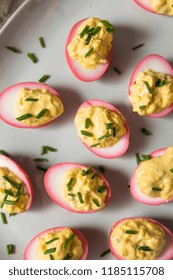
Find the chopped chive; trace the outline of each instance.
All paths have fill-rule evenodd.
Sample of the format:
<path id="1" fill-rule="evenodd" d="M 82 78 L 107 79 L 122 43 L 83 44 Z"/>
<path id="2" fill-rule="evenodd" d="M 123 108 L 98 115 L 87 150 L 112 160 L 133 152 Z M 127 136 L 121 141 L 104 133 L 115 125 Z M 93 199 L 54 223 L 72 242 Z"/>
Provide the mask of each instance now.
<path id="1" fill-rule="evenodd" d="M 106 123 L 105 125 L 107 130 L 110 129 L 112 129 L 112 125 L 113 127 L 114 123 Z"/>
<path id="2" fill-rule="evenodd" d="M 19 186 L 18 184 L 13 181 L 8 177 L 6 176 L 2 176 L 8 183 L 18 190 Z"/>
<path id="3" fill-rule="evenodd" d="M 145 105 L 141 105 L 140 107 L 139 105 L 139 109 L 145 109 Z"/>
<path id="4" fill-rule="evenodd" d="M 79 35 L 81 39 L 85 34 L 86 34 L 89 29 L 89 26 L 87 24 Z"/>
<path id="5" fill-rule="evenodd" d="M 151 94 L 151 92 L 152 94 L 151 89 L 148 82 L 147 81 L 143 81 L 145 85 L 147 92 Z"/>
<path id="6" fill-rule="evenodd" d="M 148 246 L 140 246 L 139 245 L 138 250 L 147 251 L 152 251 L 152 249 Z"/>
<path id="7" fill-rule="evenodd" d="M 68 196 L 75 197 L 75 194 L 72 193 L 68 193 Z"/>
<path id="8" fill-rule="evenodd" d="M 99 193 L 103 193 L 107 188 L 107 187 L 103 185 L 104 186 L 99 187 L 98 191 Z"/>
<path id="9" fill-rule="evenodd" d="M 3 150 L 0 150 L 0 154 L 7 156 L 9 156 L 9 154 Z"/>
<path id="10" fill-rule="evenodd" d="M 149 155 L 141 154 L 141 160 L 144 161 L 151 159 L 151 156 Z"/>
<path id="11" fill-rule="evenodd" d="M 100 205 L 97 200 L 93 198 L 92 201 L 97 207 L 100 207 Z"/>
<path id="12" fill-rule="evenodd" d="M 137 231 L 135 230 L 126 230 L 125 233 L 128 234 L 137 234 Z"/>
<path id="13" fill-rule="evenodd" d="M 164 79 L 165 80 L 157 79 L 156 83 L 155 84 L 156 87 L 161 87 L 167 84 L 168 82 L 168 81 Z"/>
<path id="14" fill-rule="evenodd" d="M 74 180 L 74 178 L 72 176 L 67 184 L 67 188 L 69 192 L 71 189 L 72 184 Z"/>
<path id="15" fill-rule="evenodd" d="M 89 175 L 93 167 L 91 166 L 89 166 L 85 172 L 86 175 Z"/>
<path id="16" fill-rule="evenodd" d="M 130 184 L 128 184 L 128 188 L 130 188 Z"/>
<path id="17" fill-rule="evenodd" d="M 70 253 L 67 253 L 63 258 L 62 260 L 66 260 L 71 259 L 71 257 Z"/>
<path id="18" fill-rule="evenodd" d="M 13 205 L 17 202 L 15 201 L 6 200 L 5 199 L 4 204 L 11 205 Z"/>
<path id="19" fill-rule="evenodd" d="M 140 154 L 139 153 L 135 153 L 137 165 L 138 164 L 141 162 Z"/>
<path id="20" fill-rule="evenodd" d="M 91 38 L 92 38 L 90 33 L 89 33 L 85 41 L 85 43 L 87 46 L 90 42 Z"/>
<path id="21" fill-rule="evenodd" d="M 112 135 L 115 139 L 116 135 L 116 127 L 113 127 L 112 130 Z"/>
<path id="22" fill-rule="evenodd" d="M 5 193 L 10 196 L 13 197 L 14 197 L 14 193 L 6 189 L 4 189 L 4 193 Z"/>
<path id="23" fill-rule="evenodd" d="M 80 202 L 82 205 L 84 202 L 82 196 L 80 192 L 77 192 L 77 195 Z"/>
<path id="24" fill-rule="evenodd" d="M 117 67 L 113 67 L 113 70 L 119 75 L 123 74 L 122 73 Z"/>
<path id="25" fill-rule="evenodd" d="M 67 250 L 66 249 L 71 240 L 77 236 L 74 234 L 73 234 L 68 238 L 67 238 L 65 242 L 63 244 L 63 250 Z"/>
<path id="26" fill-rule="evenodd" d="M 153 187 L 152 190 L 155 191 L 162 191 L 162 189 L 158 187 Z"/>
<path id="27" fill-rule="evenodd" d="M 37 119 L 39 119 L 48 112 L 48 109 L 42 109 L 36 116 Z"/>
<path id="28" fill-rule="evenodd" d="M 58 151 L 56 150 L 58 149 L 48 146 L 43 147 L 45 148 L 45 151 L 54 152 Z"/>
<path id="29" fill-rule="evenodd" d="M 39 41 L 42 48 L 45 48 L 45 44 L 44 39 L 41 35 L 39 38 Z"/>
<path id="30" fill-rule="evenodd" d="M 84 170 L 81 171 L 82 176 L 86 176 L 86 171 Z"/>
<path id="31" fill-rule="evenodd" d="M 133 51 L 144 46 L 146 44 L 142 43 L 132 48 Z"/>
<path id="32" fill-rule="evenodd" d="M 54 260 L 53 256 L 54 255 L 50 254 L 49 255 L 50 260 Z"/>
<path id="33" fill-rule="evenodd" d="M 105 20 L 103 20 L 99 21 L 105 26 L 109 28 L 113 28 L 113 25 L 109 23 L 109 22 Z"/>
<path id="34" fill-rule="evenodd" d="M 173 169 L 172 167 L 169 171 L 172 173 L 173 173 Z"/>
<path id="35" fill-rule="evenodd" d="M 43 82 L 47 81 L 50 77 L 51 76 L 46 74 L 42 76 L 39 80 L 40 83 L 45 83 Z"/>
<path id="36" fill-rule="evenodd" d="M 4 201 L 7 199 L 8 195 L 6 193 L 1 203 L 0 207 L 3 208 L 4 204 Z"/>
<path id="37" fill-rule="evenodd" d="M 100 257 L 103 257 L 111 252 L 110 249 L 105 250 L 102 254 L 101 252 Z"/>
<path id="38" fill-rule="evenodd" d="M 114 27 L 108 28 L 110 27 L 106 28 L 106 31 L 109 33 L 111 33 L 115 32 L 116 29 Z"/>
<path id="39" fill-rule="evenodd" d="M 81 129 L 81 134 L 85 136 L 90 137 L 92 136 L 92 133 L 82 130 Z"/>
<path id="40" fill-rule="evenodd" d="M 48 249 L 44 252 L 44 255 L 54 253 L 56 251 L 56 247 Z"/>
<path id="41" fill-rule="evenodd" d="M 105 171 L 105 169 L 103 165 L 99 165 L 98 168 L 98 169 L 100 173 L 104 173 Z"/>
<path id="42" fill-rule="evenodd" d="M 21 121 L 29 118 L 33 116 L 32 115 L 28 113 L 26 114 L 25 114 L 21 116 L 16 118 L 18 121 Z"/>
<path id="43" fill-rule="evenodd" d="M 87 118 L 85 120 L 85 128 L 88 129 L 91 124 L 91 119 Z"/>
<path id="44" fill-rule="evenodd" d="M 97 143 L 90 146 L 92 149 L 92 147 L 96 147 L 96 146 L 100 145 L 100 142 Z"/>
<path id="45" fill-rule="evenodd" d="M 44 158 L 36 158 L 32 161 L 39 162 L 48 162 L 48 159 Z"/>
<path id="46" fill-rule="evenodd" d="M 49 169 L 46 168 L 44 168 L 42 167 L 37 165 L 36 168 L 41 171 L 45 172 Z"/>
<path id="47" fill-rule="evenodd" d="M 91 179 L 94 179 L 96 177 L 97 173 L 96 171 L 92 176 Z"/>
<path id="48" fill-rule="evenodd" d="M 29 101 L 36 102 L 40 99 L 34 98 L 26 98 L 25 101 Z"/>
<path id="49" fill-rule="evenodd" d="M 42 155 L 44 155 L 46 153 L 45 148 L 45 146 L 41 146 L 40 153 Z"/>
<path id="50" fill-rule="evenodd" d="M 91 48 L 90 49 L 85 55 L 85 59 L 86 58 L 93 52 L 94 48 L 93 47 Z"/>
<path id="51" fill-rule="evenodd" d="M 8 255 L 12 254 L 13 252 L 13 245 L 12 244 L 8 244 L 7 246 L 6 244 L 6 250 Z"/>
<path id="52" fill-rule="evenodd" d="M 91 33 L 92 36 L 96 35 L 101 29 L 101 26 L 97 26 Z"/>
<path id="53" fill-rule="evenodd" d="M 6 46 L 6 49 L 14 53 L 21 53 L 21 51 L 19 51 L 19 50 L 15 48 L 10 46 Z"/>
<path id="54" fill-rule="evenodd" d="M 100 140 L 105 139 L 103 138 L 107 138 L 111 136 L 112 135 L 108 133 L 98 138 Z"/>
<path id="55" fill-rule="evenodd" d="M 152 135 L 152 133 L 147 130 L 148 129 L 143 128 L 142 127 L 141 132 L 146 136 Z"/>
<path id="56" fill-rule="evenodd" d="M 36 57 L 33 53 L 27 53 L 27 57 L 30 58 L 30 59 L 34 64 L 38 61 Z"/>
<path id="57" fill-rule="evenodd" d="M 17 215 L 16 213 L 9 213 L 9 217 L 11 217 Z"/>
<path id="58" fill-rule="evenodd" d="M 1 219 L 3 224 L 7 224 L 7 220 L 5 214 L 1 212 L 0 215 L 1 213 Z"/>
<path id="59" fill-rule="evenodd" d="M 56 237 L 46 242 L 45 243 L 46 245 L 51 243 L 59 239 L 60 238 Z"/>

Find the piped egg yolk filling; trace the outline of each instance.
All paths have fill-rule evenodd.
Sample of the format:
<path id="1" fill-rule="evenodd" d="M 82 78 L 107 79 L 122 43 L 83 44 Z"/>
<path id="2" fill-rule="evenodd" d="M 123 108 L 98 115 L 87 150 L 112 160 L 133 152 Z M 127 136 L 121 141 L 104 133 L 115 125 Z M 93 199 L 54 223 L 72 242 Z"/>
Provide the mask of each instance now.
<path id="1" fill-rule="evenodd" d="M 126 259 L 133 260 L 151 260 L 156 258 L 160 254 L 164 247 L 165 243 L 165 233 L 163 229 L 158 225 L 147 220 L 143 218 L 139 218 L 135 219 L 128 219 L 122 222 L 113 229 L 111 236 L 111 240 L 113 247 L 119 255 Z"/>
<path id="2" fill-rule="evenodd" d="M 154 10 L 156 13 L 168 15 L 173 16 L 173 1 L 171 0 L 148 0 L 152 6 Z"/>
<path id="3" fill-rule="evenodd" d="M 107 63 L 107 56 L 112 46 L 113 34 L 115 30 L 114 28 L 108 21 L 102 20 L 99 18 L 89 18 L 82 23 L 79 27 L 73 39 L 69 44 L 67 48 L 70 57 L 80 64 L 83 68 L 88 69 L 95 69 L 98 65 Z"/>
<path id="4" fill-rule="evenodd" d="M 163 155 L 156 157 L 150 159 L 141 163 L 137 169 L 135 174 L 137 185 L 141 192 L 150 197 L 155 198 L 162 198 L 167 200 L 168 202 L 173 196 L 173 147 L 169 147 Z"/>
<path id="5" fill-rule="evenodd" d="M 52 94 L 46 89 L 36 89 L 30 90 L 22 87 L 17 96 L 14 109 L 15 116 L 17 120 L 27 125 L 34 126 L 36 126 L 44 124 L 49 122 L 55 119 L 62 114 L 64 110 L 63 105 L 60 99 L 56 96 Z"/>
<path id="6" fill-rule="evenodd" d="M 97 210 L 103 208 L 105 205 L 105 200 L 107 193 L 107 189 L 104 183 L 103 179 L 100 178 L 97 174 L 97 172 L 92 172 L 92 167 L 88 167 L 88 169 L 74 168 L 69 169 L 65 174 L 63 180 L 63 186 L 62 190 L 63 196 L 65 200 L 73 209 L 85 211 L 92 210 Z"/>
<path id="7" fill-rule="evenodd" d="M 138 113 L 140 115 L 149 115 L 154 113 L 158 113 L 162 111 L 171 105 L 173 101 L 173 80 L 171 76 L 162 73 L 151 71 L 153 70 L 148 69 L 148 70 L 139 73 L 134 83 L 130 88 L 131 93 L 129 97 L 133 107 L 133 111 Z"/>
<path id="8" fill-rule="evenodd" d="M 116 113 L 106 108 L 102 107 L 92 106 L 88 106 L 90 107 L 80 109 L 77 113 L 75 117 L 75 123 L 80 139 L 90 147 L 101 148 L 105 148 L 110 147 L 116 144 L 126 132 L 126 130 L 124 126 L 125 120 L 123 116 Z"/>
<path id="9" fill-rule="evenodd" d="M 29 194 L 27 194 L 22 181 L 17 175 L 12 172 L 7 168 L 3 167 L 0 167 L 0 206 L 5 212 L 12 213 L 19 213 L 24 211 L 25 210 L 29 200 Z"/>
<path id="10" fill-rule="evenodd" d="M 70 228 L 65 228 L 65 229 L 57 231 L 56 230 L 49 233 L 46 233 L 44 236 L 37 239 L 35 254 L 37 259 L 40 260 L 79 260 L 83 253 L 82 243 L 79 239 L 73 232 Z"/>

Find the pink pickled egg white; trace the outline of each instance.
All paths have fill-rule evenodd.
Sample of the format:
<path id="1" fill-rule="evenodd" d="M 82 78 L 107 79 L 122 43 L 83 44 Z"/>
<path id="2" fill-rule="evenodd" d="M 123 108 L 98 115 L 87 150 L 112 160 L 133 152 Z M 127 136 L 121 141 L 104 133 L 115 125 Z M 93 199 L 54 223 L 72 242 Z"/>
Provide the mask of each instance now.
<path id="1" fill-rule="evenodd" d="M 136 5 L 137 3 L 140 7 L 149 12 L 155 13 L 155 11 L 154 11 L 152 6 L 149 2 L 148 0 L 134 0 L 135 3 L 136 1 Z"/>
<path id="2" fill-rule="evenodd" d="M 33 194 L 33 190 L 32 185 L 29 178 L 25 172 L 22 168 L 22 167 L 18 165 L 18 164 L 8 157 L 0 154 L 0 167 L 4 168 L 8 168 L 8 169 L 19 177 L 22 181 L 22 182 L 27 194 L 29 194 L 30 197 L 28 203 L 26 207 L 26 209 L 27 211 L 30 207 L 32 203 Z"/>
<path id="3" fill-rule="evenodd" d="M 125 260 L 125 258 L 124 258 L 118 254 L 113 246 L 112 242 L 111 241 L 111 235 L 114 229 L 122 222 L 126 220 L 132 219 L 136 220 L 134 219 L 142 218 L 146 219 L 151 222 L 161 226 L 165 233 L 166 242 L 162 252 L 161 252 L 157 258 L 157 260 L 171 260 L 173 257 L 173 234 L 169 229 L 159 222 L 153 219 L 148 218 L 144 217 L 135 217 L 131 218 L 125 218 L 116 222 L 115 222 L 110 231 L 109 239 L 109 243 L 111 252 L 116 258 L 121 260 Z"/>
<path id="4" fill-rule="evenodd" d="M 38 238 L 40 238 L 44 237 L 45 234 L 50 233 L 54 231 L 60 231 L 65 229 L 67 227 L 56 227 L 54 228 L 48 229 L 40 233 L 33 238 L 29 243 L 26 248 L 24 252 L 24 260 L 36 260 L 35 252 L 36 248 L 36 246 Z M 81 241 L 83 249 L 83 254 L 80 259 L 81 260 L 85 260 L 87 259 L 88 251 L 88 244 L 87 240 L 83 234 L 78 230 L 71 228 L 71 229 L 73 232 L 78 238 Z"/>
<path id="5" fill-rule="evenodd" d="M 173 69 L 169 62 L 161 56 L 156 54 L 152 54 L 143 58 L 137 65 L 134 70 L 130 79 L 128 90 L 128 95 L 132 94 L 131 93 L 130 90 L 130 86 L 134 84 L 135 81 L 137 76 L 138 76 L 139 72 L 142 72 L 148 69 L 150 69 L 154 71 L 164 73 L 169 75 L 173 77 Z M 170 106 L 161 112 L 149 115 L 148 116 L 148 117 L 155 118 L 160 118 L 165 116 L 170 113 L 173 109 L 173 104 L 170 105 Z"/>
<path id="6" fill-rule="evenodd" d="M 86 82 L 90 82 L 94 81 L 98 79 L 104 74 L 108 67 L 109 66 L 112 55 L 112 48 L 109 52 L 107 58 L 107 63 L 98 65 L 95 69 L 85 69 L 78 63 L 73 59 L 70 56 L 67 49 L 68 45 L 72 40 L 78 28 L 87 18 L 81 20 L 74 25 L 70 31 L 67 39 L 65 48 L 65 52 L 67 63 L 69 67 L 72 72 L 78 79 Z"/>
<path id="7" fill-rule="evenodd" d="M 56 120 L 53 120 L 45 124 L 38 126 L 30 126 L 25 124 L 20 121 L 16 120 L 16 118 L 14 112 L 14 107 L 17 96 L 22 87 L 23 88 L 24 88 L 32 90 L 35 89 L 45 89 L 49 90 L 52 94 L 58 96 L 61 100 L 59 93 L 52 88 L 45 84 L 44 84 L 37 82 L 25 82 L 21 83 L 15 84 L 9 87 L 0 93 L 0 119 L 2 119 L 2 120 L 10 125 L 21 128 L 37 128 L 45 126 L 51 123 Z"/>
<path id="8" fill-rule="evenodd" d="M 86 144 L 87 143 L 82 142 L 85 146 L 88 149 L 93 153 L 100 157 L 105 158 L 111 159 L 116 158 L 121 156 L 127 151 L 129 144 L 130 131 L 129 128 L 127 121 L 125 119 L 125 123 L 124 125 L 126 129 L 126 134 L 113 146 L 106 148 L 96 148 L 94 147 L 92 148 Z M 92 99 L 82 103 L 78 109 L 78 111 L 83 108 L 86 108 L 90 106 L 98 106 L 107 108 L 117 114 L 122 115 L 119 110 L 112 105 L 104 101 L 96 99 Z"/>
<path id="9" fill-rule="evenodd" d="M 143 193 L 140 190 L 138 186 L 136 181 L 136 177 L 135 175 L 138 168 L 142 162 L 141 162 L 136 169 L 132 176 L 130 184 L 130 190 L 132 195 L 138 202 L 151 205 L 159 205 L 163 204 L 167 202 L 165 199 L 161 198 L 152 198 L 147 196 Z M 150 156 L 153 157 L 157 157 L 162 155 L 166 152 L 167 148 L 163 148 L 158 150 L 157 150 L 151 153 Z M 173 196 L 172 198 L 168 201 L 172 201 L 173 200 Z"/>
<path id="10" fill-rule="evenodd" d="M 44 182 L 45 188 L 48 194 L 53 201 L 60 206 L 65 209 L 69 211 L 83 214 L 86 213 L 91 213 L 99 211 L 99 209 L 97 210 L 82 211 L 73 209 L 64 199 L 62 194 L 63 178 L 65 174 L 69 169 L 76 168 L 81 168 L 81 170 L 85 170 L 89 167 L 76 163 L 66 162 L 58 164 L 57 164 L 49 168 L 45 174 L 44 178 Z M 110 199 L 111 195 L 111 189 L 109 184 L 103 176 L 99 173 L 96 174 L 100 177 L 100 178 L 104 180 L 104 184 L 107 188 L 107 195 L 105 199 L 105 206 L 106 206 Z M 96 172 L 96 170 L 92 168 L 92 172 Z"/>

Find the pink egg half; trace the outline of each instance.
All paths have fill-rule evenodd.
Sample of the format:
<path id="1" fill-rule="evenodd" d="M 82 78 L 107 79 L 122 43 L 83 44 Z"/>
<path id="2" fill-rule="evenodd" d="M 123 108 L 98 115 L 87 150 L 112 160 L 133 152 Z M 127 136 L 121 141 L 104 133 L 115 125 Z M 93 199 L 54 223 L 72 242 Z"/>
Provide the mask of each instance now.
<path id="1" fill-rule="evenodd" d="M 136 177 L 135 175 L 138 168 L 142 162 L 141 162 L 136 169 L 133 174 L 131 180 L 130 185 L 130 189 L 131 193 L 135 200 L 136 200 L 141 203 L 152 205 L 160 205 L 166 203 L 168 202 L 165 199 L 161 198 L 154 198 L 146 196 L 145 194 L 141 192 L 138 186 L 136 181 Z M 167 148 L 163 148 L 155 151 L 150 154 L 151 157 L 157 157 L 162 155 L 166 152 Z M 172 201 L 173 200 L 173 196 L 172 198 L 168 201 Z"/>
<path id="2" fill-rule="evenodd" d="M 14 161 L 8 157 L 0 154 L 0 167 L 9 169 L 12 172 L 18 176 L 22 181 L 22 182 L 27 194 L 29 195 L 29 200 L 24 211 L 28 210 L 30 207 L 32 203 L 33 195 L 33 188 L 30 180 L 28 176 L 25 172 L 20 165 L 19 165 Z"/>
<path id="3" fill-rule="evenodd" d="M 96 155 L 103 158 L 113 159 L 122 156 L 127 150 L 129 145 L 129 141 L 130 133 L 129 126 L 127 122 L 127 120 L 125 120 L 124 126 L 126 129 L 126 134 L 113 146 L 106 148 L 98 148 L 94 147 L 92 148 L 86 144 L 87 143 L 82 142 L 86 148 Z M 110 104 L 102 100 L 94 99 L 90 100 L 88 100 L 81 104 L 79 108 L 78 107 L 78 111 L 83 108 L 86 108 L 92 106 L 98 106 L 107 108 L 115 113 L 124 117 L 117 108 Z"/>
<path id="4" fill-rule="evenodd" d="M 29 243 L 26 248 L 24 252 L 24 260 L 36 260 L 35 251 L 36 249 L 37 239 L 43 237 L 45 234 L 50 233 L 54 231 L 60 231 L 65 229 L 67 227 L 57 227 L 49 229 L 48 229 L 36 235 Z M 79 230 L 71 228 L 72 232 L 76 235 L 81 242 L 82 244 L 83 249 L 83 253 L 80 259 L 81 260 L 85 260 L 87 259 L 88 251 L 88 243 L 86 238 L 85 237 Z"/>
<path id="5" fill-rule="evenodd" d="M 25 124 L 20 121 L 16 120 L 14 113 L 14 106 L 18 93 L 21 89 L 22 88 L 26 88 L 31 90 L 36 89 L 46 89 L 51 93 L 61 99 L 59 93 L 52 88 L 45 84 L 44 84 L 37 82 L 21 82 L 23 83 L 18 83 L 11 86 L 6 89 L 0 93 L 0 119 L 12 126 L 14 126 L 20 128 L 38 128 L 43 127 L 50 124 L 51 123 L 57 119 L 51 120 L 51 121 L 41 125 L 37 126 L 32 126 Z"/>
<path id="6" fill-rule="evenodd" d="M 155 13 L 155 12 L 152 6 L 149 2 L 148 0 L 134 0 L 134 2 L 140 6 L 140 7 L 149 12 L 154 13 Z"/>
<path id="7" fill-rule="evenodd" d="M 73 59 L 70 56 L 67 49 L 68 44 L 70 43 L 75 35 L 76 32 L 79 27 L 84 21 L 88 19 L 88 17 L 77 22 L 71 29 L 68 36 L 65 47 L 65 52 L 67 63 L 71 71 L 78 79 L 83 81 L 86 82 L 91 82 L 97 80 L 104 74 L 108 67 L 109 66 L 112 55 L 112 48 L 109 52 L 107 56 L 107 63 L 98 65 L 96 69 L 90 69 L 92 70 L 82 68 L 79 63 L 78 63 Z"/>
<path id="8" fill-rule="evenodd" d="M 69 162 L 65 162 L 63 163 L 57 164 L 49 168 L 45 174 L 44 178 L 44 182 L 45 188 L 48 194 L 53 201 L 60 206 L 65 209 L 69 211 L 77 213 L 86 214 L 93 213 L 102 210 L 103 208 L 97 210 L 93 210 L 85 211 L 73 209 L 64 199 L 61 191 L 62 187 L 63 178 L 65 174 L 69 169 L 74 168 L 81 168 L 81 170 L 86 170 L 88 167 L 84 165 L 76 163 Z M 111 189 L 109 184 L 105 178 L 99 173 L 96 174 L 104 181 L 104 185 L 106 186 L 107 190 L 107 195 L 104 202 L 105 202 L 105 208 L 108 203 L 111 197 Z M 92 168 L 91 172 L 96 172 L 96 170 Z"/>
<path id="9" fill-rule="evenodd" d="M 173 234 L 169 229 L 159 222 L 153 219 L 148 218 L 144 217 L 132 217 L 130 218 L 125 218 L 120 220 L 116 222 L 115 222 L 110 231 L 109 239 L 109 243 L 111 252 L 117 259 L 121 260 L 125 260 L 125 258 L 119 255 L 113 246 L 112 242 L 111 241 L 111 235 L 114 229 L 122 222 L 126 220 L 137 219 L 142 218 L 146 219 L 150 222 L 154 223 L 160 226 L 161 226 L 165 233 L 166 241 L 165 245 L 162 252 L 161 252 L 157 258 L 157 260 L 171 260 L 173 257 Z"/>

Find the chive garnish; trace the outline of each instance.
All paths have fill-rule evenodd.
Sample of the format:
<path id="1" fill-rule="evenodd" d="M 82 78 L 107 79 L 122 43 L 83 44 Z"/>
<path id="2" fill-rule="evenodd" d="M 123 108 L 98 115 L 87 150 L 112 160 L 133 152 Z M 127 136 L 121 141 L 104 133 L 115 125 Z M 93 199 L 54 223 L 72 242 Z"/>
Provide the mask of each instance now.
<path id="1" fill-rule="evenodd" d="M 91 33 L 89 33 L 85 41 L 85 44 L 88 45 L 89 44 L 92 37 L 91 38 Z"/>
<path id="2" fill-rule="evenodd" d="M 25 101 L 29 101 L 36 102 L 40 99 L 34 98 L 26 98 Z"/>
<path id="3" fill-rule="evenodd" d="M 37 165 L 36 168 L 41 171 L 45 172 L 49 169 L 46 168 L 44 168 L 42 167 Z"/>
<path id="4" fill-rule="evenodd" d="M 56 152 L 57 150 L 57 149 L 49 146 L 45 146 L 45 150 L 51 152 Z"/>
<path id="5" fill-rule="evenodd" d="M 113 25 L 109 23 L 109 22 L 105 20 L 101 20 L 100 22 L 107 27 L 112 28 L 113 26 Z"/>
<path id="6" fill-rule="evenodd" d="M 40 153 L 42 155 L 44 155 L 46 153 L 45 146 L 41 146 Z"/>
<path id="7" fill-rule="evenodd" d="M 112 135 L 115 139 L 116 135 L 116 127 L 113 127 L 112 130 Z"/>
<path id="8" fill-rule="evenodd" d="M 117 67 L 113 67 L 113 70 L 119 75 L 123 74 L 122 73 Z"/>
<path id="9" fill-rule="evenodd" d="M 152 249 L 148 246 L 140 246 L 139 245 L 138 250 L 147 251 L 152 251 Z"/>
<path id="10" fill-rule="evenodd" d="M 17 215 L 16 213 L 9 213 L 9 217 L 11 217 Z"/>
<path id="11" fill-rule="evenodd" d="M 48 109 L 42 109 L 36 116 L 37 119 L 39 119 L 48 112 Z"/>
<path id="12" fill-rule="evenodd" d="M 138 107 L 141 109 L 145 109 L 145 105 L 142 105 Z"/>
<path id="13" fill-rule="evenodd" d="M 49 255 L 50 259 L 50 260 L 54 260 L 53 255 L 51 254 Z"/>
<path id="14" fill-rule="evenodd" d="M 99 193 L 103 193 L 107 188 L 107 187 L 103 185 L 104 186 L 99 187 L 98 191 Z"/>
<path id="15" fill-rule="evenodd" d="M 13 182 L 10 178 L 6 176 L 2 176 L 5 180 L 15 188 L 18 190 L 19 186 L 17 183 Z"/>
<path id="16" fill-rule="evenodd" d="M 106 123 L 105 125 L 107 130 L 110 129 L 112 129 L 112 125 L 113 127 L 114 123 Z"/>
<path id="17" fill-rule="evenodd" d="M 94 29 L 91 33 L 92 36 L 96 35 L 101 29 L 101 26 L 98 26 L 95 28 Z"/>
<path id="18" fill-rule="evenodd" d="M 97 207 L 100 207 L 100 205 L 97 200 L 93 198 L 92 201 Z"/>
<path id="19" fill-rule="evenodd" d="M 151 90 L 149 83 L 147 81 L 143 81 L 145 85 L 147 92 L 151 94 L 152 93 Z"/>
<path id="20" fill-rule="evenodd" d="M 67 238 L 63 245 L 63 250 L 66 250 L 67 247 L 70 242 L 74 237 L 75 239 L 75 236 L 77 235 L 73 234 L 68 238 Z"/>
<path id="21" fill-rule="evenodd" d="M 77 195 L 80 202 L 82 205 L 84 202 L 82 196 L 80 192 L 77 192 Z"/>
<path id="22" fill-rule="evenodd" d="M 111 136 L 112 135 L 108 133 L 98 138 L 100 140 L 105 139 L 103 138 L 107 138 Z"/>
<path id="23" fill-rule="evenodd" d="M 69 192 L 71 190 L 71 186 L 73 182 L 74 178 L 72 176 L 67 184 L 67 188 Z"/>
<path id="24" fill-rule="evenodd" d="M 39 80 L 40 83 L 45 83 L 43 82 L 47 81 L 50 77 L 51 76 L 46 74 L 42 76 Z"/>
<path id="25" fill-rule="evenodd" d="M 133 51 L 144 46 L 146 44 L 142 43 L 132 48 Z"/>
<path id="26" fill-rule="evenodd" d="M 151 156 L 149 155 L 141 154 L 141 160 L 144 161 L 151 159 Z"/>
<path id="27" fill-rule="evenodd" d="M 91 166 L 89 166 L 85 172 L 86 175 L 89 175 L 93 167 Z"/>
<path id="28" fill-rule="evenodd" d="M 157 79 L 156 83 L 155 84 L 156 87 L 161 87 L 167 84 L 168 82 L 168 81 L 164 79 L 165 80 Z"/>
<path id="29" fill-rule="evenodd" d="M 153 187 L 152 190 L 155 191 L 162 191 L 162 189 L 158 187 Z"/>
<path id="30" fill-rule="evenodd" d="M 46 245 L 51 243 L 59 239 L 60 238 L 56 237 L 46 242 L 45 243 Z"/>
<path id="31" fill-rule="evenodd" d="M 70 253 L 67 253 L 63 258 L 62 260 L 66 260 L 71 259 L 71 257 Z"/>
<path id="32" fill-rule="evenodd" d="M 33 116 L 32 115 L 28 113 L 26 114 L 25 114 L 21 116 L 16 118 L 18 121 L 21 121 L 29 118 Z"/>
<path id="33" fill-rule="evenodd" d="M 13 197 L 14 197 L 14 193 L 6 189 L 4 189 L 4 193 L 5 193 L 10 196 Z"/>
<path id="34" fill-rule="evenodd" d="M 16 201 L 5 200 L 4 203 L 5 204 L 10 205 L 14 205 Z"/>
<path id="35" fill-rule="evenodd" d="M 82 130 L 81 129 L 81 134 L 85 136 L 90 137 L 92 136 L 92 133 Z"/>
<path id="36" fill-rule="evenodd" d="M 99 142 L 90 146 L 92 148 L 93 147 L 95 147 L 101 144 Z"/>
<path id="37" fill-rule="evenodd" d="M 86 176 L 86 171 L 84 170 L 81 171 L 82 176 Z"/>
<path id="38" fill-rule="evenodd" d="M 152 133 L 147 130 L 148 129 L 143 128 L 142 127 L 141 132 L 146 136 L 152 135 Z"/>
<path id="39" fill-rule="evenodd" d="M 103 257 L 111 252 L 110 249 L 105 250 L 102 254 L 101 252 L 100 257 Z"/>
<path id="40" fill-rule="evenodd" d="M 54 253 L 56 251 L 56 247 L 48 249 L 44 252 L 44 255 Z"/>
<path id="41" fill-rule="evenodd" d="M 0 154 L 7 156 L 9 156 L 9 154 L 3 150 L 0 150 Z"/>
<path id="42" fill-rule="evenodd" d="M 7 224 L 7 220 L 5 214 L 1 212 L 0 215 L 1 213 L 1 219 L 3 224 Z"/>
<path id="43" fill-rule="evenodd" d="M 96 171 L 92 176 L 91 179 L 94 179 L 96 177 L 97 173 Z"/>
<path id="44" fill-rule="evenodd" d="M 112 33 L 115 32 L 115 28 L 114 27 L 108 28 L 110 27 L 106 28 L 106 30 L 108 33 Z"/>
<path id="45" fill-rule="evenodd" d="M 14 53 L 21 53 L 21 51 L 19 51 L 19 50 L 15 48 L 10 46 L 6 46 L 6 49 Z"/>
<path id="46" fill-rule="evenodd" d="M 85 120 L 85 128 L 88 129 L 91 124 L 91 119 L 87 118 Z"/>
<path id="47" fill-rule="evenodd" d="M 12 254 L 13 252 L 13 245 L 12 244 L 8 244 L 7 246 L 6 244 L 6 250 L 8 255 Z"/>
<path id="48" fill-rule="evenodd" d="M 173 169 L 172 167 L 169 171 L 172 173 L 173 173 Z"/>
<path id="49" fill-rule="evenodd" d="M 75 197 L 75 194 L 72 193 L 68 193 L 68 196 Z"/>
<path id="50" fill-rule="evenodd" d="M 37 62 L 37 60 L 36 56 L 32 53 L 29 53 L 28 51 L 27 56 L 34 64 Z"/>
<path id="51" fill-rule="evenodd" d="M 85 59 L 86 58 L 93 52 L 94 48 L 93 47 L 91 48 L 90 49 L 85 55 Z"/>
<path id="52" fill-rule="evenodd" d="M 79 35 L 80 35 L 80 39 L 81 38 L 86 34 L 89 29 L 89 26 L 87 24 L 82 31 Z"/>
<path id="53" fill-rule="evenodd" d="M 137 234 L 137 231 L 135 230 L 126 230 L 125 233 L 128 234 Z"/>
<path id="54" fill-rule="evenodd" d="M 48 162 L 48 159 L 44 158 L 36 158 L 32 161 L 39 162 Z"/>
<path id="55" fill-rule="evenodd" d="M 140 154 L 139 153 L 135 153 L 137 165 L 138 164 L 141 162 Z"/>
<path id="56" fill-rule="evenodd" d="M 104 173 L 105 171 L 105 169 L 103 165 L 99 165 L 98 168 L 99 172 Z"/>
<path id="57" fill-rule="evenodd" d="M 45 48 L 45 44 L 44 39 L 41 35 L 39 38 L 39 41 L 42 48 Z"/>
<path id="58" fill-rule="evenodd" d="M 0 206 L 2 209 L 4 205 L 4 201 L 7 199 L 8 195 L 6 193 L 5 195 Z"/>

